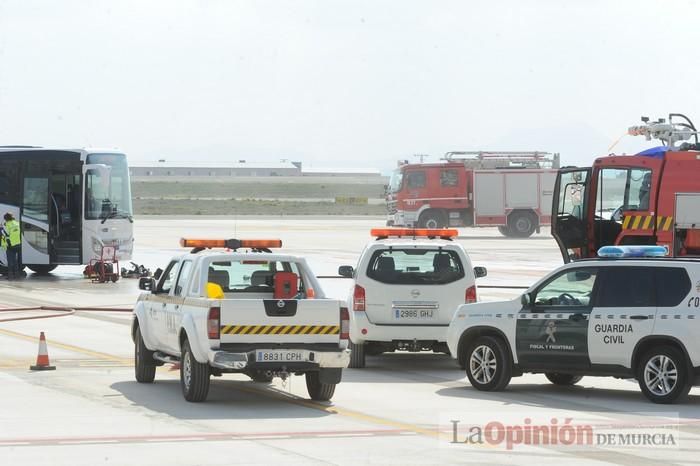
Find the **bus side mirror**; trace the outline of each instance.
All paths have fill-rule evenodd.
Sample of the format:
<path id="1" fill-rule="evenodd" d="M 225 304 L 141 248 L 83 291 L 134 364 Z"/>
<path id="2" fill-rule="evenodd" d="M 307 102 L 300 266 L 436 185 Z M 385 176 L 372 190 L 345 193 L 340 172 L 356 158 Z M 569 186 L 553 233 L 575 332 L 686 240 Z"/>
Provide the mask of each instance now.
<path id="1" fill-rule="evenodd" d="M 344 265 L 346 266 L 340 266 L 338 270 L 338 274 L 343 277 L 348 278 L 352 278 L 354 274 L 354 268 L 351 266 Z"/>
<path id="2" fill-rule="evenodd" d="M 528 293 L 524 293 L 521 297 L 521 303 L 524 309 L 527 309 L 531 307 L 532 301 L 531 295 Z"/>
<path id="3" fill-rule="evenodd" d="M 153 276 L 155 280 L 156 280 L 160 279 L 161 275 L 162 275 L 163 271 L 161 268 L 157 268 L 153 275 Z"/>
<path id="4" fill-rule="evenodd" d="M 139 279 L 139 289 L 146 291 L 152 292 L 155 288 L 156 287 L 154 279 L 149 277 L 144 277 Z"/>
<path id="5" fill-rule="evenodd" d="M 473 268 L 474 272 L 475 278 L 482 278 L 487 276 L 487 271 L 486 267 L 478 266 Z"/>

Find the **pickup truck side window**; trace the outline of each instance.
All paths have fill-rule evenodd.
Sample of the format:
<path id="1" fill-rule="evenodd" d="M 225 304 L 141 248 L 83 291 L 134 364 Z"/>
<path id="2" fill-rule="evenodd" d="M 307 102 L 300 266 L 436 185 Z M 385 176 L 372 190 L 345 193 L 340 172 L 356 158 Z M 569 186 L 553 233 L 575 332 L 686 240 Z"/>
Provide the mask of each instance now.
<path id="1" fill-rule="evenodd" d="M 544 307 L 550 307 L 555 309 L 558 307 L 567 307 L 565 308 L 578 307 L 585 308 L 590 307 L 598 270 L 594 268 L 581 268 L 583 269 L 568 270 L 556 276 L 539 288 L 534 299 L 535 307 L 540 310 Z"/>
<path id="2" fill-rule="evenodd" d="M 179 275 L 175 289 L 175 296 L 181 296 L 186 293 L 185 287 L 188 281 L 190 274 L 192 266 L 192 261 L 184 261 L 180 269 Z"/>
<path id="3" fill-rule="evenodd" d="M 161 280 L 157 288 L 157 293 L 169 293 L 175 280 L 177 269 L 178 261 L 172 261 L 165 270 L 162 275 Z"/>

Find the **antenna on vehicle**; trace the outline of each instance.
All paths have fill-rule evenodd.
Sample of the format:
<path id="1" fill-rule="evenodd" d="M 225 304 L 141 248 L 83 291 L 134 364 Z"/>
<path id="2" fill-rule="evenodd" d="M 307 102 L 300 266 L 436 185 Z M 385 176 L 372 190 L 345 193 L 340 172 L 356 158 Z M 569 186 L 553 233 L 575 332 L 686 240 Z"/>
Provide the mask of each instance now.
<path id="1" fill-rule="evenodd" d="M 422 164 L 425 158 L 430 157 L 430 155 L 428 154 L 414 154 L 413 156 L 418 158 L 420 159 L 420 163 Z"/>

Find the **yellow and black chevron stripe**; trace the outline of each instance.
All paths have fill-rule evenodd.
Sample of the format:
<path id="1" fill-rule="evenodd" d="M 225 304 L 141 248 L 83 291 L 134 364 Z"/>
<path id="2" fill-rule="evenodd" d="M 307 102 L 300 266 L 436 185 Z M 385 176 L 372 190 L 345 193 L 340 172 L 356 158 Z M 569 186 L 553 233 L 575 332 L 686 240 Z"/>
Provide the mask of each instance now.
<path id="1" fill-rule="evenodd" d="M 622 225 L 623 229 L 630 230 L 650 230 L 654 228 L 654 220 L 655 216 L 651 215 L 628 215 L 624 217 Z M 656 229 L 659 231 L 669 231 L 673 225 L 673 216 L 656 216 Z"/>
<path id="2" fill-rule="evenodd" d="M 221 334 L 228 335 L 306 335 L 310 334 L 335 335 L 340 333 L 340 325 L 227 325 L 221 327 Z"/>

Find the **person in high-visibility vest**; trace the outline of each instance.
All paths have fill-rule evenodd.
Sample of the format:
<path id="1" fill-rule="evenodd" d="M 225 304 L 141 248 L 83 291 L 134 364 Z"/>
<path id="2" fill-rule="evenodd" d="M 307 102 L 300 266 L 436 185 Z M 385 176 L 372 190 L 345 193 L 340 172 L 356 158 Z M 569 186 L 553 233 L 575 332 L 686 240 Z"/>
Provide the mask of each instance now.
<path id="1" fill-rule="evenodd" d="M 21 245 L 21 236 L 20 223 L 9 213 L 5 213 L 4 218 L 3 235 L 6 249 L 8 272 L 7 279 L 12 280 L 20 277 L 19 271 L 20 269 Z"/>

